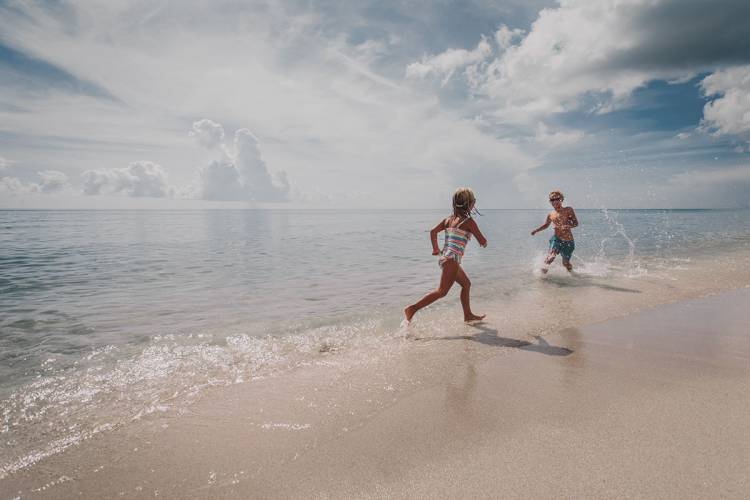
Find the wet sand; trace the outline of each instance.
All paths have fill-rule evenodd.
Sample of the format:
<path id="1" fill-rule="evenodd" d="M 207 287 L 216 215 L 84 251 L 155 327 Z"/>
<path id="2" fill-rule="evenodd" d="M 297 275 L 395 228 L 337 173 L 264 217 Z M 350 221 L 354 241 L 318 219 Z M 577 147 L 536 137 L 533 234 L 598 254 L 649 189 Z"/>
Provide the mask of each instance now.
<path id="1" fill-rule="evenodd" d="M 320 363 L 273 378 L 209 391 L 180 416 L 159 413 L 88 441 L 10 476 L 0 483 L 3 498 L 107 498 L 116 497 L 225 498 L 441 498 L 555 497 L 746 498 L 750 485 L 750 289 L 746 288 L 646 310 L 626 317 L 578 328 L 566 328 L 543 337 L 510 338 L 490 325 L 476 325 L 452 337 L 406 338 L 401 348 L 372 362 L 362 359 L 340 360 L 331 352 L 330 367 Z"/>

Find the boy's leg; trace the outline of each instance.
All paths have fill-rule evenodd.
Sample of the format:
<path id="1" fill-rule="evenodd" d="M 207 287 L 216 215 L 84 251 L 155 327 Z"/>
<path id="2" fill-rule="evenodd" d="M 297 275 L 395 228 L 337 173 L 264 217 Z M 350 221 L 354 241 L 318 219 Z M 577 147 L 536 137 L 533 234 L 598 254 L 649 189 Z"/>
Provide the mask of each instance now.
<path id="1" fill-rule="evenodd" d="M 436 290 L 427 294 L 416 303 L 409 306 L 404 309 L 404 313 L 406 321 L 410 321 L 417 311 L 423 308 L 446 295 L 455 281 L 459 266 L 455 260 L 451 259 L 446 259 L 442 266 L 442 271 L 439 286 Z"/>
<path id="2" fill-rule="evenodd" d="M 470 291 L 471 283 L 467 275 L 459 265 L 455 281 L 462 287 L 461 293 L 460 297 L 464 315 L 464 321 L 471 321 L 484 319 L 485 315 L 476 315 L 471 312 L 470 303 Z"/>
<path id="3" fill-rule="evenodd" d="M 556 257 L 558 253 L 558 251 L 553 248 L 549 251 L 548 255 L 545 259 L 545 264 L 549 265 L 553 262 Z"/>
<path id="4" fill-rule="evenodd" d="M 558 252 L 555 248 L 551 248 L 549 252 L 547 257 L 545 259 L 544 263 L 546 267 L 541 268 L 542 273 L 547 273 L 548 271 L 548 266 L 553 262 L 556 257 L 558 253 Z"/>
<path id="5" fill-rule="evenodd" d="M 572 240 L 565 243 L 565 246 L 561 249 L 562 259 L 562 263 L 564 267 L 569 271 L 567 272 L 572 272 L 573 267 L 570 262 L 575 246 L 574 242 Z"/>

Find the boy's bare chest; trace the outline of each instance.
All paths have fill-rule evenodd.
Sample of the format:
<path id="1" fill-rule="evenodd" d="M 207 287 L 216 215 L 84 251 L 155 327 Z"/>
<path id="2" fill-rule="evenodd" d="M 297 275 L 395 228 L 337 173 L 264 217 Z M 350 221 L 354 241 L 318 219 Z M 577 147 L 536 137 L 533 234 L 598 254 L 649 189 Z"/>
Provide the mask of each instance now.
<path id="1" fill-rule="evenodd" d="M 567 224 L 570 219 L 570 213 L 566 210 L 562 210 L 559 212 L 552 212 L 550 215 L 550 221 L 556 226 L 562 224 Z"/>

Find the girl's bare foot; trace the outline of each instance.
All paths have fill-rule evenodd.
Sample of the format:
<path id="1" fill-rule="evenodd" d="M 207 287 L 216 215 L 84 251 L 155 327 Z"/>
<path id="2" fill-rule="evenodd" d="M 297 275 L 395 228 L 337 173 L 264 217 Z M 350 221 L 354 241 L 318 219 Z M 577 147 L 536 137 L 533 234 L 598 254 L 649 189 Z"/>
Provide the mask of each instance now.
<path id="1" fill-rule="evenodd" d="M 482 320 L 487 316 L 485 315 L 476 315 L 472 313 L 471 315 L 465 316 L 464 321 L 467 322 L 478 321 Z"/>
<path id="2" fill-rule="evenodd" d="M 407 323 L 411 322 L 412 319 L 416 311 L 413 305 L 409 306 L 404 309 L 404 316 Z"/>

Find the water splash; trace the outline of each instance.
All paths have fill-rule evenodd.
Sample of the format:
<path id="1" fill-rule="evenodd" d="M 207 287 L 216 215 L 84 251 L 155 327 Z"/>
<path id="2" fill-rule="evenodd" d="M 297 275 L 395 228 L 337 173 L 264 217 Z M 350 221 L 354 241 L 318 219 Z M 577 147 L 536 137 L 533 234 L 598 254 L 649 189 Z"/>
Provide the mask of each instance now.
<path id="1" fill-rule="evenodd" d="M 627 254 L 624 259 L 624 265 L 618 267 L 623 270 L 623 274 L 627 277 L 635 277 L 642 276 L 647 273 L 640 260 L 636 258 L 636 244 L 634 240 L 630 238 L 622 223 L 619 222 L 618 217 L 616 213 L 611 213 L 605 206 L 601 206 L 601 212 L 611 231 L 610 235 L 606 236 L 600 241 L 599 248 L 595 260 L 596 263 L 594 267 L 601 269 L 603 266 L 609 268 L 615 267 L 611 263 L 607 257 L 606 250 L 607 243 L 619 237 L 625 240 L 627 247 Z"/>

